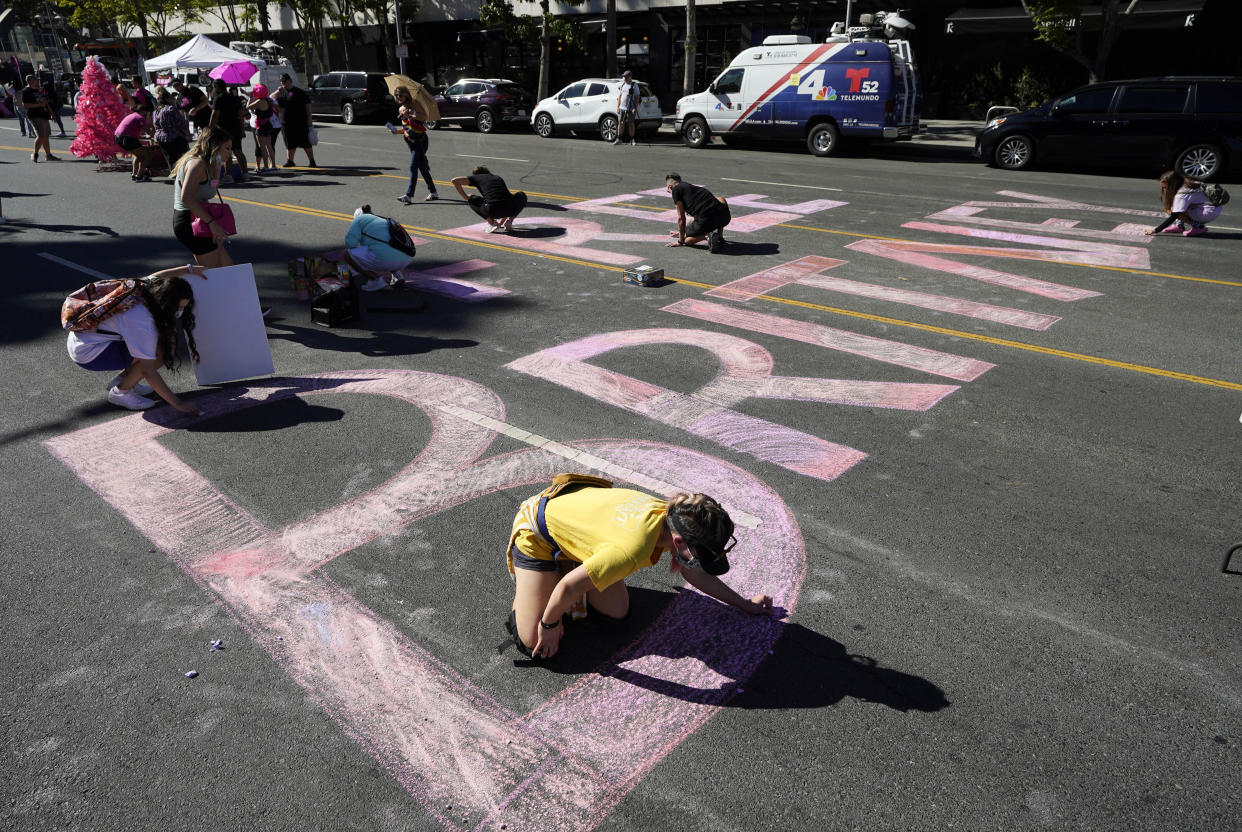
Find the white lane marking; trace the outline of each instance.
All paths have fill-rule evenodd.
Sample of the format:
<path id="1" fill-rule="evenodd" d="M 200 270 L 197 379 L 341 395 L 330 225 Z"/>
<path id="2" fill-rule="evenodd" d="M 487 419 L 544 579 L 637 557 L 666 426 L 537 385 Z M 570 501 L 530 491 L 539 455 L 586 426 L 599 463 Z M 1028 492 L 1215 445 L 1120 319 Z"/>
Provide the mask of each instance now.
<path id="1" fill-rule="evenodd" d="M 816 186 L 810 186 L 793 184 L 741 179 L 722 178 L 722 181 L 736 182 L 752 184 L 770 185 L 780 187 L 787 187 L 819 190 L 840 192 L 845 189 L 839 188 Z"/>
<path id="2" fill-rule="evenodd" d="M 458 157 L 463 158 L 478 158 L 496 160 L 522 162 L 528 162 L 531 160 L 502 157 L 483 156 L 472 154 L 454 154 Z"/>
<path id="3" fill-rule="evenodd" d="M 545 437 L 469 409 L 454 405 L 438 405 L 440 411 L 517 440 L 531 446 L 536 447 L 617 478 L 631 482 L 657 495 L 669 495 L 682 491 L 680 487 L 647 476 L 624 466 L 614 464 L 584 451 L 580 451 Z M 737 525 L 747 528 L 756 528 L 763 522 L 758 518 L 740 510 L 730 510 L 730 515 Z"/>
<path id="4" fill-rule="evenodd" d="M 38 256 L 57 263 L 67 267 L 81 272 L 97 279 L 106 280 L 113 279 L 111 275 L 108 275 L 51 254 L 44 252 L 40 252 Z"/>

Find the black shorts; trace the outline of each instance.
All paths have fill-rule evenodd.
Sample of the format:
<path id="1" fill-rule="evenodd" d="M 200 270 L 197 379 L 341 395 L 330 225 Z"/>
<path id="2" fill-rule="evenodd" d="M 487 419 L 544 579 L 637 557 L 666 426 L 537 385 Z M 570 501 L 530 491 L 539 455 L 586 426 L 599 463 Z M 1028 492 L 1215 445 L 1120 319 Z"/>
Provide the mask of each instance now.
<path id="1" fill-rule="evenodd" d="M 693 222 L 686 230 L 686 237 L 705 237 L 711 232 L 721 230 L 731 222 L 731 214 L 726 204 L 718 203 L 719 207 L 700 217 L 696 217 Z"/>
<path id="2" fill-rule="evenodd" d="M 473 195 L 467 198 L 469 205 L 479 216 L 485 219 L 502 219 L 515 217 L 527 206 L 528 198 L 525 192 L 519 191 L 511 196 L 511 198 L 498 202 L 490 203 L 485 202 L 481 196 Z"/>
<path id="3" fill-rule="evenodd" d="M 132 136 L 118 135 L 114 137 L 117 145 L 122 149 L 128 152 L 134 152 L 138 150 L 142 147 L 140 140 Z"/>
<path id="4" fill-rule="evenodd" d="M 188 210 L 174 210 L 173 215 L 173 231 L 177 240 L 194 255 L 208 254 L 218 248 L 217 244 L 212 238 L 195 236 L 192 229 L 193 214 Z"/>
<path id="5" fill-rule="evenodd" d="M 269 124 L 258 127 L 256 130 L 257 136 L 269 137 L 273 137 L 278 133 L 280 128 L 273 127 Z"/>

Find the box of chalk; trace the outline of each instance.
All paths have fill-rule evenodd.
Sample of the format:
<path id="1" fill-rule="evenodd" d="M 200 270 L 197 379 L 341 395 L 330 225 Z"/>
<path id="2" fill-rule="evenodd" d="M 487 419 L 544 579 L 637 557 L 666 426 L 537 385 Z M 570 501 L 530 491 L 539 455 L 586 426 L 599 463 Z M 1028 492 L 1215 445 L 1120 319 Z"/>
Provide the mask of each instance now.
<path id="1" fill-rule="evenodd" d="M 623 274 L 624 282 L 647 287 L 657 285 L 663 281 L 665 269 L 647 265 L 643 265 L 626 270 Z"/>

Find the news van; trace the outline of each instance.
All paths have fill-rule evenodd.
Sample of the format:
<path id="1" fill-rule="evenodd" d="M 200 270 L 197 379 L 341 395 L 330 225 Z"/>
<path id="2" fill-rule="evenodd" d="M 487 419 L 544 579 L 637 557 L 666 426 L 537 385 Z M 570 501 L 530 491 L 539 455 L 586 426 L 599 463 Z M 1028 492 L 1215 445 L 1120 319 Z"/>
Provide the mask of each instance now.
<path id="1" fill-rule="evenodd" d="M 677 103 L 675 129 L 688 147 L 699 148 L 708 144 L 713 136 L 721 136 L 726 143 L 735 138 L 780 141 L 803 141 L 814 156 L 829 156 L 841 150 L 842 138 L 870 141 L 910 140 L 919 131 L 920 83 L 908 41 L 875 36 L 894 31 L 893 18 L 909 29 L 913 25 L 893 15 L 886 26 L 881 12 L 878 30 L 875 24 L 849 30 L 848 36 L 840 23 L 833 30 L 841 33 L 823 43 L 812 43 L 809 37 L 787 35 L 767 37 L 762 45 L 742 51 L 704 92 L 681 98 Z"/>

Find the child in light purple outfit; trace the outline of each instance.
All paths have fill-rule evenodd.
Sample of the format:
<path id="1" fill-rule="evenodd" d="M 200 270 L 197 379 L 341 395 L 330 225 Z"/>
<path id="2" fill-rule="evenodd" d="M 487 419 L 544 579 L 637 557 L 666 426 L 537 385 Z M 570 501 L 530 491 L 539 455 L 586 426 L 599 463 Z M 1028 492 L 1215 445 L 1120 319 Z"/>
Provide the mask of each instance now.
<path id="1" fill-rule="evenodd" d="M 1160 177 L 1162 206 L 1169 216 L 1160 224 L 1144 233 L 1151 235 L 1162 233 L 1181 233 L 1185 236 L 1199 236 L 1206 233 L 1206 225 L 1220 216 L 1222 207 L 1211 203 L 1204 193 L 1201 184 L 1195 180 L 1184 177 L 1176 171 L 1167 171 Z"/>

